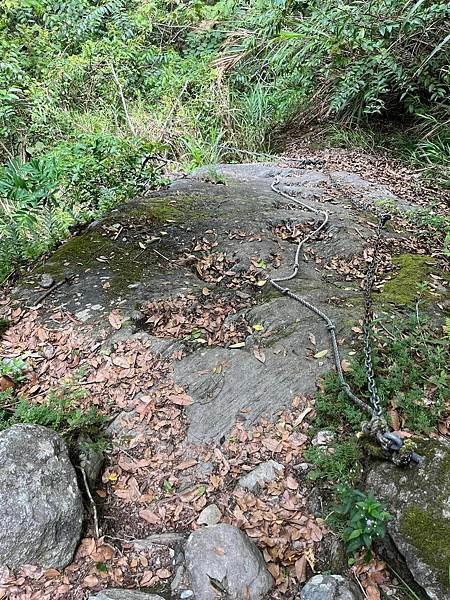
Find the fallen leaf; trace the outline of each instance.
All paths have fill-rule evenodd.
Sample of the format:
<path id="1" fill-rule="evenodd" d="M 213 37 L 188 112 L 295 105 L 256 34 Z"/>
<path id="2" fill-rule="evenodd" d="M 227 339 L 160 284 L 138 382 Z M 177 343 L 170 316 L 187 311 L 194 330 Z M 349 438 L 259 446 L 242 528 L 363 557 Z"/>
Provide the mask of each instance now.
<path id="1" fill-rule="evenodd" d="M 287 476 L 286 481 L 286 487 L 287 487 L 291 490 L 297 490 L 299 486 L 297 481 L 291 476 Z"/>
<path id="2" fill-rule="evenodd" d="M 224 548 L 215 546 L 214 549 L 213 548 L 215 554 L 219 556 L 223 556 L 225 555 L 225 551 Z"/>
<path id="3" fill-rule="evenodd" d="M 303 583 L 306 579 L 306 568 L 307 562 L 306 558 L 303 554 L 302 557 L 295 562 L 295 571 L 296 577 L 299 583 Z"/>
<path id="4" fill-rule="evenodd" d="M 186 393 L 181 393 L 179 394 L 174 395 L 176 394 L 169 395 L 169 400 L 173 403 L 180 406 L 188 406 L 192 404 L 193 404 L 193 400 L 191 396 L 190 396 Z"/>
<path id="5" fill-rule="evenodd" d="M 92 588 L 98 585 L 99 581 L 97 577 L 93 575 L 88 575 L 90 576 L 85 577 L 82 583 L 82 586 L 85 587 Z"/>
<path id="6" fill-rule="evenodd" d="M 314 358 L 319 359 L 324 357 L 328 354 L 329 350 L 327 349 L 320 351 L 315 354 L 314 353 Z"/>
<path id="7" fill-rule="evenodd" d="M 228 347 L 231 349 L 236 349 L 240 348 L 245 347 L 245 342 L 240 342 L 233 344 Z"/>
<path id="8" fill-rule="evenodd" d="M 342 359 L 341 363 L 341 367 L 343 372 L 349 372 L 351 369 L 350 362 L 345 359 Z"/>
<path id="9" fill-rule="evenodd" d="M 0 392 L 4 392 L 8 389 L 14 388 L 14 383 L 9 377 L 5 376 L 4 376 L 0 378 Z"/>
<path id="10" fill-rule="evenodd" d="M 265 363 L 266 359 L 266 358 L 265 354 L 263 350 L 257 347 L 254 347 L 253 350 L 253 354 L 257 360 L 263 364 Z"/>
<path id="11" fill-rule="evenodd" d="M 161 568 L 156 571 L 156 575 L 161 579 L 166 579 L 170 577 L 171 576 L 171 572 L 167 569 L 165 568 Z"/>
<path id="12" fill-rule="evenodd" d="M 155 513 L 151 511 L 144 509 L 139 511 L 139 516 L 147 522 L 151 524 L 158 524 L 160 521 L 160 517 Z"/>
<path id="13" fill-rule="evenodd" d="M 380 600 L 381 596 L 380 595 L 379 589 L 373 585 L 369 585 L 365 590 L 366 595 L 368 600 Z"/>
<path id="14" fill-rule="evenodd" d="M 119 330 L 121 327 L 123 323 L 123 319 L 119 312 L 117 310 L 113 310 L 108 316 L 108 320 L 111 325 L 114 329 Z"/>

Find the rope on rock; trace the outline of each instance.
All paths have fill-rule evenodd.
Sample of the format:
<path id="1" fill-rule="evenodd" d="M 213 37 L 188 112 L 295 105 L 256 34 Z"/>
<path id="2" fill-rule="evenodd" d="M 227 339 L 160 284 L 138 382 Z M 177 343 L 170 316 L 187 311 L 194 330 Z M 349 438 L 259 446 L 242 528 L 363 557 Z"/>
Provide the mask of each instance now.
<path id="1" fill-rule="evenodd" d="M 324 312 L 305 298 L 294 293 L 287 287 L 281 285 L 297 277 L 300 267 L 300 254 L 305 243 L 314 238 L 326 227 L 330 219 L 329 212 L 309 205 L 279 188 L 280 177 L 276 176 L 272 183 L 271 188 L 274 192 L 289 201 L 321 217 L 320 223 L 297 244 L 292 272 L 284 277 L 268 279 L 272 286 L 282 294 L 296 301 L 318 316 L 324 321 L 329 334 L 336 368 L 341 387 L 348 397 L 363 411 L 369 416 L 369 421 L 362 426 L 362 433 L 376 441 L 395 464 L 404 466 L 412 462 L 420 463 L 423 459 L 415 453 L 410 443 L 403 443 L 402 439 L 390 430 L 383 414 L 383 410 L 377 389 L 372 359 L 371 335 L 373 322 L 372 297 L 371 296 L 377 269 L 382 230 L 390 215 L 386 214 L 380 215 L 375 239 L 373 257 L 368 269 L 365 281 L 364 290 L 365 311 L 363 324 L 365 365 L 370 395 L 370 403 L 365 402 L 354 394 L 346 381 L 343 373 L 340 353 L 337 340 L 335 324 Z M 307 159 L 297 159 L 301 166 L 317 164 L 314 160 Z"/>

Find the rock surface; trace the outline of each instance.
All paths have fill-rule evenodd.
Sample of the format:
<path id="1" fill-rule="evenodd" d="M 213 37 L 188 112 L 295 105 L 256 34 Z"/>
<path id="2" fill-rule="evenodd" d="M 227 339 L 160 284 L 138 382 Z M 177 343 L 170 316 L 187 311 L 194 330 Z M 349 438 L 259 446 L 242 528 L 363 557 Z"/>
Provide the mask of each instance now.
<path id="1" fill-rule="evenodd" d="M 0 564 L 13 568 L 28 564 L 37 564 L 49 568 L 60 568 L 66 566 L 72 559 L 76 547 L 80 538 L 83 518 L 83 505 L 74 468 L 70 462 L 65 443 L 58 434 L 44 427 L 32 425 L 16 425 L 0 433 L 0 509 L 2 533 L 0 537 Z"/>
<path id="2" fill-rule="evenodd" d="M 427 440 L 419 443 L 419 453 L 426 457 L 423 465 L 402 469 L 388 462 L 378 463 L 368 475 L 367 486 L 377 498 L 385 502 L 389 511 L 394 517 L 388 525 L 389 534 L 396 547 L 405 560 L 414 579 L 432 600 L 439 600 L 450 597 L 450 589 L 448 575 L 450 559 L 450 445 L 447 441 Z"/>
<path id="3" fill-rule="evenodd" d="M 186 544 L 185 550 L 186 566 L 196 600 L 216 600 L 218 587 L 231 600 L 237 600 L 247 597 L 251 600 L 262 599 L 272 587 L 273 583 L 272 577 L 267 570 L 262 555 L 252 541 L 238 529 L 230 525 L 224 524 L 217 525 L 200 529 L 191 534 Z"/>
<path id="4" fill-rule="evenodd" d="M 143 592 L 133 590 L 129 590 L 114 588 L 110 588 L 112 589 L 107 589 L 95 595 L 90 595 L 88 600 L 165 600 L 159 595 L 151 594 Z"/>
<path id="5" fill-rule="evenodd" d="M 136 324 L 136 308 L 149 301 L 159 301 L 189 294 L 201 300 L 205 286 L 227 302 L 239 291 L 222 281 L 208 280 L 186 258 L 198 259 L 224 253 L 234 273 L 246 273 L 252 264 L 261 263 L 260 282 L 290 273 L 295 247 L 290 239 L 279 235 L 277 228 L 298 226 L 308 232 L 314 219 L 312 213 L 292 204 L 270 189 L 274 176 L 280 177 L 279 187 L 318 208 L 330 211 L 330 222 L 321 239 L 309 242 L 307 260 L 302 261 L 299 277 L 289 282 L 291 291 L 305 296 L 335 320 L 339 339 L 349 339 L 349 326 L 362 317 L 361 291 L 358 281 L 347 281 L 345 276 L 329 267 L 336 260 L 348 263 L 358 254 L 361 259 L 366 242 L 374 236 L 365 207 L 387 198 L 401 205 L 385 186 L 375 185 L 349 173 L 290 168 L 262 164 L 219 165 L 211 169 L 202 169 L 162 190 L 124 205 L 57 249 L 48 262 L 17 290 L 18 297 L 32 304 L 42 293 L 39 283 L 40 272 L 50 274 L 56 281 L 71 277 L 71 286 L 59 286 L 45 301 L 50 315 L 55 306 L 74 313 L 86 323 L 105 324 L 110 311 L 118 306 L 126 324 L 121 328 L 131 334 L 133 318 Z M 289 405 L 294 396 L 314 394 L 317 379 L 333 367 L 327 330 L 319 319 L 306 309 L 272 289 L 268 282 L 261 286 L 240 281 L 240 291 L 248 292 L 252 305 L 244 307 L 236 314 L 245 320 L 251 333 L 240 348 L 205 346 L 192 347 L 175 365 L 175 379 L 187 389 L 194 402 L 186 408 L 189 441 L 219 440 L 230 432 L 238 417 L 250 424 L 263 415 L 269 417 Z M 152 349 L 159 354 L 184 344 L 183 339 L 171 338 L 159 339 L 153 336 Z M 208 249 L 195 251 L 193 241 L 206 239 L 212 244 Z M 263 348 L 264 360 L 259 360 L 254 348 Z M 210 175 L 212 171 L 227 182 L 223 185 Z M 145 320 L 137 320 L 138 327 L 145 327 Z M 324 349 L 328 354 L 313 358 Z M 120 227 L 120 237 L 114 234 Z"/>
<path id="6" fill-rule="evenodd" d="M 259 487 L 263 487 L 267 483 L 275 479 L 284 472 L 284 466 L 274 460 L 270 460 L 260 464 L 254 469 L 247 474 L 239 478 L 239 486 L 248 490 L 253 491 Z"/>
<path id="7" fill-rule="evenodd" d="M 300 600 L 362 600 L 362 596 L 354 583 L 339 575 L 316 575 L 307 582 L 301 591 Z"/>

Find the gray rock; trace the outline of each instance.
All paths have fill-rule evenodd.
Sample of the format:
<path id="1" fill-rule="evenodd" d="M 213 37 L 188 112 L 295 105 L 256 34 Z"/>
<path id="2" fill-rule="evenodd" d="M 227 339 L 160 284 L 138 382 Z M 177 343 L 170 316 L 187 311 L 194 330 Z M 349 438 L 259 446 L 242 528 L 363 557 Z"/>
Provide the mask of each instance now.
<path id="1" fill-rule="evenodd" d="M 62 438 L 56 433 L 42 426 L 28 425 L 15 425 L 0 434 L 0 507 L 1 523 L 0 546 L 0 564 L 15 568 L 27 564 L 37 564 L 49 568 L 61 568 L 70 563 L 80 538 L 83 518 L 83 505 L 74 468 L 70 462 L 66 446 Z"/>
<path id="2" fill-rule="evenodd" d="M 362 596 L 354 583 L 339 575 L 316 575 L 307 582 L 301 591 L 300 596 L 301 600 L 362 600 Z"/>
<path id="3" fill-rule="evenodd" d="M 221 587 L 227 593 L 230 600 L 241 600 L 247 592 L 251 600 L 262 599 L 267 592 L 272 588 L 273 580 L 266 567 L 263 557 L 252 541 L 238 529 L 228 524 L 220 524 L 200 529 L 191 534 L 185 547 L 186 566 L 196 600 L 213 600 L 217 598 L 216 588 L 210 583 L 212 582 Z"/>
<path id="4" fill-rule="evenodd" d="M 216 504 L 212 504 L 205 507 L 201 512 L 197 520 L 197 524 L 202 524 L 210 526 L 215 525 L 220 522 L 221 518 L 222 518 L 222 514 L 220 510 Z"/>
<path id="5" fill-rule="evenodd" d="M 139 591 L 122 589 L 116 588 L 112 588 L 104 590 L 97 594 L 89 596 L 89 600 L 164 600 L 160 595 L 152 594 L 147 593 Z"/>
<path id="6" fill-rule="evenodd" d="M 334 442 L 336 435 L 334 431 L 328 430 L 323 430 L 318 432 L 311 442 L 313 446 L 328 446 Z"/>
<path id="7" fill-rule="evenodd" d="M 79 455 L 80 467 L 85 471 L 88 483 L 92 491 L 97 482 L 104 462 L 104 455 L 102 451 L 97 449 L 90 438 L 84 437 L 80 437 L 78 441 Z"/>
<path id="8" fill-rule="evenodd" d="M 283 465 L 273 460 L 270 460 L 260 464 L 254 469 L 247 474 L 239 478 L 238 483 L 239 487 L 244 488 L 250 491 L 253 491 L 259 487 L 263 487 L 265 483 L 275 480 L 277 476 L 283 473 L 284 469 Z"/>
<path id="9" fill-rule="evenodd" d="M 40 276 L 39 285 L 43 288 L 47 289 L 51 287 L 52 287 L 55 282 L 54 278 L 50 275 L 47 273 L 43 273 L 41 277 Z"/>
<path id="10" fill-rule="evenodd" d="M 380 462 L 370 472 L 367 481 L 367 488 L 379 499 L 385 502 L 389 511 L 394 517 L 388 524 L 389 535 L 398 551 L 404 558 L 414 579 L 432 600 L 439 600 L 450 597 L 450 588 L 448 576 L 448 567 L 450 559 L 450 443 L 444 440 L 426 440 L 419 443 L 418 452 L 425 457 L 424 463 L 419 466 L 414 465 L 408 468 L 400 468 L 388 462 Z"/>

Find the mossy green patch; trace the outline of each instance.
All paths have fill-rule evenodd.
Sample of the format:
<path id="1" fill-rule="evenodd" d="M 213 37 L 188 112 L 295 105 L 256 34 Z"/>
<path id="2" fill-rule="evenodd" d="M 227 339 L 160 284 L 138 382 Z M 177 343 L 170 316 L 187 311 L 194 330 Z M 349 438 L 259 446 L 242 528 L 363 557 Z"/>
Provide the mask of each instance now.
<path id="1" fill-rule="evenodd" d="M 411 506 L 405 510 L 401 518 L 400 525 L 400 532 L 416 547 L 418 558 L 422 557 L 425 562 L 438 571 L 441 583 L 448 589 L 450 589 L 448 575 L 448 571 L 450 563 L 450 521 L 442 516 L 429 512 L 423 508 L 418 506 Z"/>
<path id="2" fill-rule="evenodd" d="M 379 297 L 382 302 L 388 302 L 400 305 L 411 305 L 417 299 L 421 284 L 425 284 L 427 282 L 435 264 L 434 259 L 427 255 L 403 254 L 393 258 L 393 263 L 397 270 L 396 274 L 390 280 L 385 283 L 383 290 Z"/>
<path id="3" fill-rule="evenodd" d="M 146 202 L 135 206 L 124 214 L 127 221 L 131 219 L 132 220 L 139 219 L 152 221 L 156 223 L 163 223 L 169 221 L 178 222 L 183 219 L 183 212 L 180 207 L 173 203 L 170 203 L 169 199 L 163 198 L 159 198 L 155 199 L 152 199 L 151 202 Z"/>

